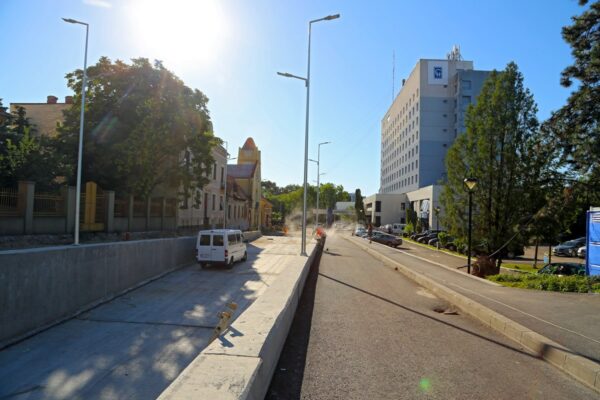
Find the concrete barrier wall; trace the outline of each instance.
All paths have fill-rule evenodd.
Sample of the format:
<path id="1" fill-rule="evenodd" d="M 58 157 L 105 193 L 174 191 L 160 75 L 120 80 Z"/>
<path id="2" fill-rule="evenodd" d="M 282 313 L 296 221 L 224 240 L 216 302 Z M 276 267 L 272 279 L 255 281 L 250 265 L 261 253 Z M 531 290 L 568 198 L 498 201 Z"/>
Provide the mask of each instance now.
<path id="1" fill-rule="evenodd" d="M 262 235 L 261 231 L 245 231 L 247 232 L 243 232 L 244 238 L 244 239 L 249 241 L 250 242 L 255 240 L 261 237 Z"/>
<path id="2" fill-rule="evenodd" d="M 183 237 L 112 243 L 5 251 L 0 253 L 0 348 L 25 336 L 70 317 L 84 310 L 178 267 L 195 262 L 194 256 L 195 237 Z"/>
<path id="3" fill-rule="evenodd" d="M 265 397 L 295 314 L 311 265 L 319 250 L 313 243 L 309 243 L 307 249 L 310 257 L 286 255 L 280 260 L 287 264 L 276 280 L 232 324 L 232 329 L 224 334 L 226 341 L 216 340 L 210 344 L 191 362 L 159 397 L 158 400 L 211 399 L 261 400 Z"/>

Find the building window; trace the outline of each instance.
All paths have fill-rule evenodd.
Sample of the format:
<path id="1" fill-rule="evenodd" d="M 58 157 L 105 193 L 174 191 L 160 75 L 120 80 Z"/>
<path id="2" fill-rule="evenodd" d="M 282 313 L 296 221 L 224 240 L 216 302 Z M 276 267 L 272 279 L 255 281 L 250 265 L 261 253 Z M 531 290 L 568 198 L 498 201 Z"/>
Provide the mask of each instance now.
<path id="1" fill-rule="evenodd" d="M 405 203 L 401 203 L 401 210 L 405 210 L 406 208 Z"/>
<path id="2" fill-rule="evenodd" d="M 217 168 L 217 163 L 215 162 L 213 166 L 213 180 L 216 180 Z"/>
<path id="3" fill-rule="evenodd" d="M 216 196 L 214 193 L 212 196 L 212 210 L 215 211 L 216 207 Z"/>
<path id="4" fill-rule="evenodd" d="M 467 90 L 471 89 L 471 81 L 469 80 L 461 80 L 461 85 L 463 89 L 467 89 Z"/>
<path id="5" fill-rule="evenodd" d="M 381 212 L 381 201 L 376 201 L 375 207 L 375 211 L 377 212 Z"/>
<path id="6" fill-rule="evenodd" d="M 221 182 L 223 185 L 224 181 L 224 167 L 221 167 Z"/>
<path id="7" fill-rule="evenodd" d="M 221 212 L 224 208 L 222 207 L 224 207 L 223 200 L 223 196 L 220 196 L 220 200 L 219 209 Z"/>

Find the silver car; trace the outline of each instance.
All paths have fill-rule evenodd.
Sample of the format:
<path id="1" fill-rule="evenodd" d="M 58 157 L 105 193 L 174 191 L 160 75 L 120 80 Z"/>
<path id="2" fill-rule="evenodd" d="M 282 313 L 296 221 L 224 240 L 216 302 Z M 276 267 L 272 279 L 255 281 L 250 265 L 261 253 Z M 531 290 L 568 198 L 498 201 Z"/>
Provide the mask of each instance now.
<path id="1" fill-rule="evenodd" d="M 577 256 L 580 258 L 585 258 L 586 256 L 586 246 L 581 246 L 577 251 Z"/>

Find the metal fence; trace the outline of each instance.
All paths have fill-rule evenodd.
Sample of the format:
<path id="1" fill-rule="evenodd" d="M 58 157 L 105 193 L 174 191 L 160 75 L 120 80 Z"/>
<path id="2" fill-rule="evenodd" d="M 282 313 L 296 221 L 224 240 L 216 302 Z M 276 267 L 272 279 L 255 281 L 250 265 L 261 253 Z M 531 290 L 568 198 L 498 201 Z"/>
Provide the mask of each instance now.
<path id="1" fill-rule="evenodd" d="M 153 217 L 161 217 L 162 215 L 162 205 L 163 199 L 161 198 L 153 198 L 151 199 L 150 212 L 150 216 Z"/>
<path id="2" fill-rule="evenodd" d="M 61 217 L 65 215 L 64 197 L 59 193 L 37 192 L 34 195 L 34 205 L 33 214 L 34 216 L 57 217 Z"/>
<path id="3" fill-rule="evenodd" d="M 146 205 L 146 201 L 145 201 L 141 198 L 136 197 L 134 198 L 133 211 L 133 216 L 136 217 L 145 217 L 147 212 Z"/>
<path id="4" fill-rule="evenodd" d="M 129 198 L 115 198 L 114 205 L 114 217 L 128 217 L 129 211 Z"/>
<path id="5" fill-rule="evenodd" d="M 18 188 L 0 188 L 0 215 L 5 216 L 19 216 L 18 203 Z"/>

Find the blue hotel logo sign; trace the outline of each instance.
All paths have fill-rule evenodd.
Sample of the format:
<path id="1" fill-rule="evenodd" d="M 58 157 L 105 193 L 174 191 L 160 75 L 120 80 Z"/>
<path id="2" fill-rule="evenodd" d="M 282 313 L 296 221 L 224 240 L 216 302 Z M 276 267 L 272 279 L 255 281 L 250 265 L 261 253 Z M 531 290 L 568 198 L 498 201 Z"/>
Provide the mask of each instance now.
<path id="1" fill-rule="evenodd" d="M 434 79 L 442 79 L 442 68 L 441 66 L 438 66 L 434 67 Z"/>

